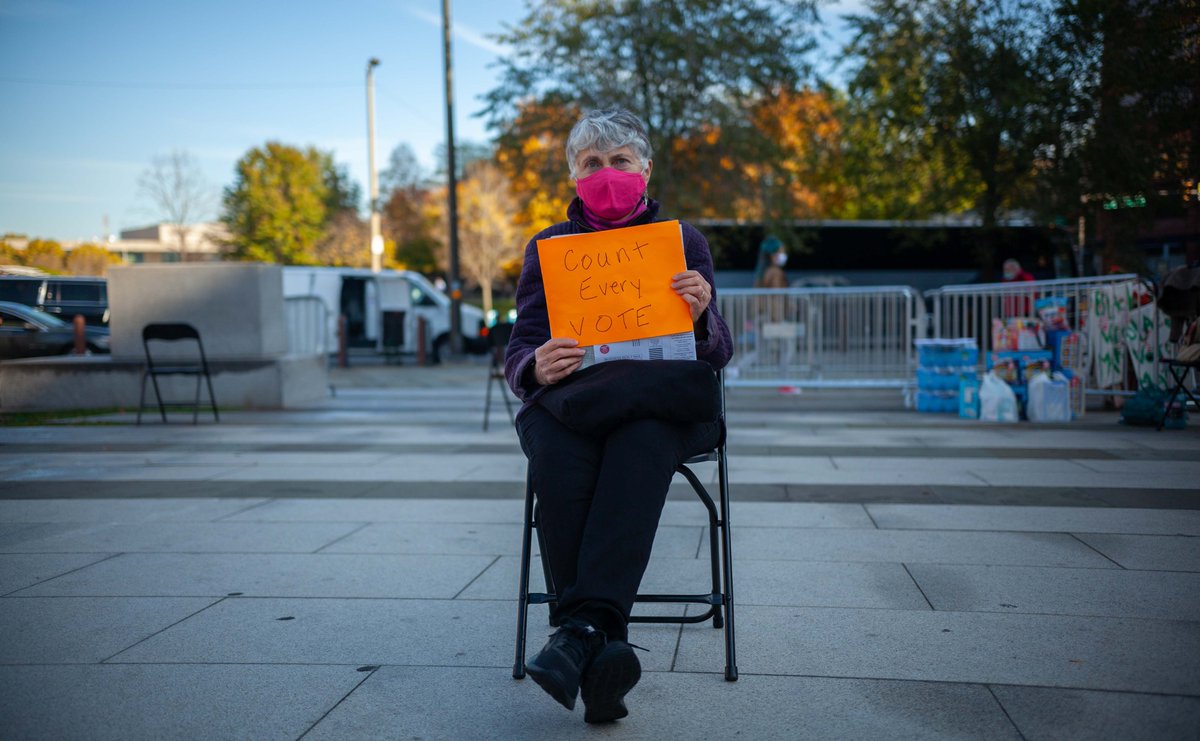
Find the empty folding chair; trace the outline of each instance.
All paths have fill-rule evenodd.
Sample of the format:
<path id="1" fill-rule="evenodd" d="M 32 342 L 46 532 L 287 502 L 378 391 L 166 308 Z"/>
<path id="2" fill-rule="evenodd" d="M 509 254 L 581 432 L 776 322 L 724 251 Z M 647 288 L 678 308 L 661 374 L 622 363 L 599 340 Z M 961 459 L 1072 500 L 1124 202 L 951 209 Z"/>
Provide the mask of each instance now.
<path id="1" fill-rule="evenodd" d="M 510 323 L 498 323 L 490 329 L 487 338 L 489 347 L 490 363 L 488 376 L 482 431 L 487 432 L 491 404 L 492 386 L 499 385 L 499 395 L 503 398 L 511 423 L 515 420 L 504 370 L 505 355 L 508 343 L 514 326 Z"/>
<path id="2" fill-rule="evenodd" d="M 209 368 L 200 335 L 192 325 L 184 323 L 153 323 L 145 326 L 142 332 L 143 345 L 146 359 L 146 366 L 142 375 L 137 421 L 140 425 L 145 399 L 145 393 L 147 377 L 152 382 L 162 421 L 167 423 L 166 406 L 190 406 L 193 411 L 193 423 L 197 424 L 200 405 L 201 377 L 207 385 L 214 420 L 219 422 L 219 418 Z M 194 376 L 196 380 L 195 395 L 193 401 L 164 401 L 158 381 L 159 376 Z M 174 352 L 164 359 L 162 343 L 175 343 L 193 341 L 196 354 L 190 357 L 182 357 Z M 156 361 L 155 348 L 159 354 Z"/>

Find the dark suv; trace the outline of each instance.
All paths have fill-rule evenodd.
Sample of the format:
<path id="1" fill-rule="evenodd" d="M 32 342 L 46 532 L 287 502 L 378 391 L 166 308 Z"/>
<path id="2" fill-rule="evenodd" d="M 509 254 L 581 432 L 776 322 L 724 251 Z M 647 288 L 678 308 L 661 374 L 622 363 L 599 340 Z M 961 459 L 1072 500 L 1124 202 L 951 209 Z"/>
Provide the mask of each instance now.
<path id="1" fill-rule="evenodd" d="M 49 276 L 44 277 L 0 277 L 0 301 L 9 301 L 23 304 L 68 321 L 72 320 L 75 315 L 82 315 L 89 325 L 106 326 L 109 319 L 106 279 L 87 277 L 65 277 Z"/>

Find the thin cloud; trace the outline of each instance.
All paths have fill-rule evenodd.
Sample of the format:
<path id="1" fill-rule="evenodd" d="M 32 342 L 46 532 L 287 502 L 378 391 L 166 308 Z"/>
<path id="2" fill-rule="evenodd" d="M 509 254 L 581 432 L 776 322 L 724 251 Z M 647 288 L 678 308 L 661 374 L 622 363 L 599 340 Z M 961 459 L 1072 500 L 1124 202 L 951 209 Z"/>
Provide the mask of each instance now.
<path id="1" fill-rule="evenodd" d="M 483 34 L 459 22 L 452 20 L 452 30 L 454 37 L 472 46 L 496 55 L 504 55 L 508 53 L 508 48 L 488 38 Z M 437 28 L 442 28 L 442 16 L 412 5 L 406 5 L 405 10 L 412 16 Z"/>

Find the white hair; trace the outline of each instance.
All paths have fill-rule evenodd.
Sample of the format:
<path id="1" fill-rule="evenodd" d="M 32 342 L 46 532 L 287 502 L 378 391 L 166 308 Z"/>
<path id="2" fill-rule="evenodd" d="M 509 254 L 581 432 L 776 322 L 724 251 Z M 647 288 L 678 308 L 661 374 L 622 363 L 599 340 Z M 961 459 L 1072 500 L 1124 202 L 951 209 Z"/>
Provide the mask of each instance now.
<path id="1" fill-rule="evenodd" d="M 571 177 L 575 178 L 575 162 L 580 152 L 590 149 L 605 153 L 629 145 L 641 161 L 642 170 L 651 158 L 652 150 L 645 124 L 634 114 L 622 108 L 605 108 L 587 111 L 571 130 L 566 143 L 566 155 Z"/>

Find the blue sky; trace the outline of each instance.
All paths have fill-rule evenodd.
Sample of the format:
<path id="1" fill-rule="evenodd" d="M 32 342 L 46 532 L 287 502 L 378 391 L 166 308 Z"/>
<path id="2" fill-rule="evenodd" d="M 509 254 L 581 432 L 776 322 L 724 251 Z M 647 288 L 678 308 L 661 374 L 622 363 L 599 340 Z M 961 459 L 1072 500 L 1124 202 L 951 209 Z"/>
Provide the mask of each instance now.
<path id="1" fill-rule="evenodd" d="M 0 231 L 64 239 L 101 237 L 106 213 L 113 232 L 159 220 L 149 203 L 137 194 L 137 179 L 155 156 L 180 148 L 195 156 L 215 197 L 233 178 L 233 165 L 249 148 L 273 140 L 331 151 L 365 189 L 367 166 L 365 66 L 371 56 L 381 59 L 376 75 L 377 157 L 381 167 L 396 144 L 408 142 L 424 165 L 432 168 L 434 148 L 445 136 L 439 0 L 261 0 L 186 2 L 138 0 L 0 0 L 0 97 L 5 103 L 0 122 Z M 523 16 L 524 0 L 453 0 L 456 138 L 483 142 L 490 137 L 477 113 L 482 106 L 479 96 L 495 86 L 498 72 L 493 63 L 504 50 L 487 37 Z M 856 1 L 825 9 L 827 19 Z"/>

